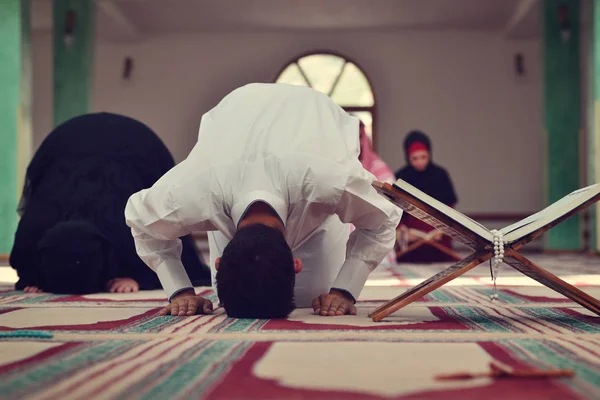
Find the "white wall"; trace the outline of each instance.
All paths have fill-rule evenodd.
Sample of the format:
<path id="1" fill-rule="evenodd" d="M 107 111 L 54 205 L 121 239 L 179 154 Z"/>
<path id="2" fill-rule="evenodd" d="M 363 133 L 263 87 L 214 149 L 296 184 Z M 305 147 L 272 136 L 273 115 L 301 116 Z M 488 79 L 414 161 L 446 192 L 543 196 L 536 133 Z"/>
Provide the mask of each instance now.
<path id="1" fill-rule="evenodd" d="M 478 32 L 371 32 L 330 34 L 273 33 L 181 35 L 148 38 L 142 42 L 126 44 L 98 43 L 96 49 L 94 91 L 93 103 L 96 110 L 119 112 L 141 120 L 157 131 L 178 160 L 182 159 L 195 143 L 200 117 L 232 89 L 251 81 L 272 81 L 286 62 L 301 53 L 316 50 L 331 50 L 347 55 L 363 67 L 372 81 L 377 103 L 378 150 L 394 170 L 404 164 L 402 145 L 404 134 L 417 127 L 429 134 L 434 142 L 434 159 L 450 171 L 460 198 L 459 209 L 469 212 L 526 212 L 537 210 L 542 204 L 542 148 L 540 55 L 538 41 L 508 42 L 496 35 Z M 37 34 L 34 39 L 35 75 L 34 126 L 37 144 L 51 127 L 50 80 L 50 35 Z M 524 53 L 528 76 L 516 80 L 513 70 L 513 54 L 517 51 Z M 135 64 L 132 81 L 121 81 L 122 63 L 125 56 L 134 57 Z"/>

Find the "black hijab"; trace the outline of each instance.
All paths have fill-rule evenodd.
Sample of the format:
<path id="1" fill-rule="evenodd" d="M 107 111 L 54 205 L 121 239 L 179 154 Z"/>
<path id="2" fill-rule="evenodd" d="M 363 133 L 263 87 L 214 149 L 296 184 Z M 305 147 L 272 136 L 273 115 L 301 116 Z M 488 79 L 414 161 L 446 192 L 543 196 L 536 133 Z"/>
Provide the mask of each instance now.
<path id="1" fill-rule="evenodd" d="M 45 233 L 37 248 L 39 269 L 38 285 L 46 291 L 54 293 L 71 294 L 84 294 L 104 291 L 106 282 L 117 277 L 117 262 L 110 241 L 91 223 L 84 221 L 61 221 Z"/>
<path id="2" fill-rule="evenodd" d="M 396 179 L 401 179 L 414 186 L 420 190 L 447 205 L 452 205 L 456 204 L 458 200 L 456 195 L 450 178 L 446 170 L 430 161 L 429 165 L 422 171 L 418 171 L 410 165 L 408 150 L 415 143 L 422 143 L 429 151 L 431 156 L 432 150 L 430 139 L 422 131 L 411 131 L 406 137 L 404 143 L 404 148 L 407 165 L 395 172 Z"/>

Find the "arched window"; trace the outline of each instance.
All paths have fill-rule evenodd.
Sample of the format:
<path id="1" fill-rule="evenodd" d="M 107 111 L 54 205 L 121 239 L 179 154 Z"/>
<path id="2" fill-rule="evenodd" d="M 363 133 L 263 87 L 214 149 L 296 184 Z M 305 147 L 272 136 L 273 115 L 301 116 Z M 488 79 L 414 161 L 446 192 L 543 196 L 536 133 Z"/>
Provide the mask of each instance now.
<path id="1" fill-rule="evenodd" d="M 334 54 L 318 53 L 300 57 L 290 62 L 280 74 L 276 82 L 297 85 L 308 86 L 330 96 L 335 102 L 349 113 L 359 118 L 365 124 L 366 132 L 373 141 L 375 105 L 374 96 L 369 82 L 362 70 L 354 63 L 343 57 Z"/>

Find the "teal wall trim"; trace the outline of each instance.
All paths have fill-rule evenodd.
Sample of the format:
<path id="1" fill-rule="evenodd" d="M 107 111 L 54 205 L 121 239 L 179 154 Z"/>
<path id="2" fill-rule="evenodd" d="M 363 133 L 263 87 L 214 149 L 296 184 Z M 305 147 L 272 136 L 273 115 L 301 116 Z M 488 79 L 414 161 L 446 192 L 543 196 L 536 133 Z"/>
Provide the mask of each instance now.
<path id="1" fill-rule="evenodd" d="M 592 10 L 591 33 L 589 43 L 590 48 L 588 61 L 592 64 L 589 69 L 591 71 L 590 84 L 590 108 L 587 110 L 590 116 L 589 121 L 590 128 L 588 138 L 588 181 L 590 184 L 600 182 L 600 0 L 595 0 L 591 2 Z M 600 215 L 600 204 L 597 204 L 590 208 L 590 217 L 589 225 L 591 233 L 591 251 L 600 252 Z"/>
<path id="2" fill-rule="evenodd" d="M 24 173 L 24 169 L 18 167 L 29 162 L 28 158 L 31 135 L 31 98 L 30 94 L 31 86 L 29 46 L 29 0 L 0 0 L 0 85 L 2 95 L 0 97 L 0 162 L 0 254 L 10 253 L 18 219 L 16 211 Z"/>
<path id="3" fill-rule="evenodd" d="M 53 31 L 54 55 L 54 125 L 56 126 L 78 115 L 84 114 L 90 111 L 91 88 L 93 64 L 95 28 L 95 0 L 54 0 L 53 11 L 54 26 Z M 72 33 L 68 34 L 66 32 L 69 18 L 73 17 Z"/>
<path id="4" fill-rule="evenodd" d="M 544 101 L 546 140 L 546 197 L 547 203 L 551 203 L 580 187 L 580 156 L 581 104 L 580 39 L 580 0 L 544 0 L 542 12 L 543 31 L 542 36 L 544 76 Z M 575 216 L 565 221 L 547 233 L 545 246 L 547 250 L 578 250 L 583 248 L 580 216 Z M 562 6 L 566 7 L 568 26 L 568 36 L 561 28 L 559 17 Z"/>

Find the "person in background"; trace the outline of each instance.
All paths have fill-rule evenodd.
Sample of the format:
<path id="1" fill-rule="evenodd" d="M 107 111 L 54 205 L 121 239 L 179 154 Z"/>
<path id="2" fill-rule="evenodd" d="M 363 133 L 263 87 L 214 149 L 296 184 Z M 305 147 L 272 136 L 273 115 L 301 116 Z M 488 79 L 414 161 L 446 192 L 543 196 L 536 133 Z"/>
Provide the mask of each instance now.
<path id="1" fill-rule="evenodd" d="M 361 120 L 359 133 L 360 143 L 360 153 L 359 158 L 364 168 L 375 176 L 380 182 L 393 184 L 396 180 L 392 171 L 388 166 L 378 155 L 373 149 L 369 138 L 366 133 L 364 125 Z"/>
<path id="2" fill-rule="evenodd" d="M 376 179 L 380 182 L 393 184 L 396 180 L 394 174 L 387 164 L 379 157 L 372 147 L 371 141 L 366 133 L 364 122 L 360 121 L 359 126 L 359 135 L 360 149 L 359 160 L 363 166 L 363 168 L 375 176 Z M 384 261 L 389 264 L 396 264 L 396 259 L 395 250 L 392 250 L 386 257 Z M 351 230 L 352 232 L 355 226 L 351 225 Z"/>
<path id="3" fill-rule="evenodd" d="M 395 178 L 403 180 L 437 200 L 451 207 L 455 207 L 458 201 L 452 182 L 448 173 L 445 169 L 432 162 L 432 148 L 430 140 L 422 131 L 410 131 L 404 141 L 404 148 L 407 165 L 395 172 Z M 425 263 L 451 261 L 455 259 L 431 246 L 424 245 L 404 255 L 396 261 L 401 262 Z M 418 233 L 430 233 L 434 228 L 405 212 L 400 223 L 399 230 L 400 236 L 406 235 L 409 244 L 424 236 Z M 440 233 L 433 237 L 447 248 L 451 248 L 452 242 L 450 238 Z"/>
<path id="4" fill-rule="evenodd" d="M 127 200 L 132 194 L 153 185 L 160 177 L 174 166 L 174 160 L 165 145 L 149 127 L 133 119 L 115 114 L 99 113 L 76 117 L 62 124 L 49 134 L 36 152 L 27 170 L 26 181 L 19 209 L 20 218 L 9 263 L 17 271 L 19 278 L 15 289 L 30 292 L 48 292 L 66 294 L 83 294 L 106 291 L 122 293 L 161 288 L 158 277 L 137 255 L 133 237 L 124 220 L 124 211 Z M 194 284 L 198 286 L 210 285 L 210 270 L 200 260 L 191 237 L 183 237 L 183 259 Z"/>

